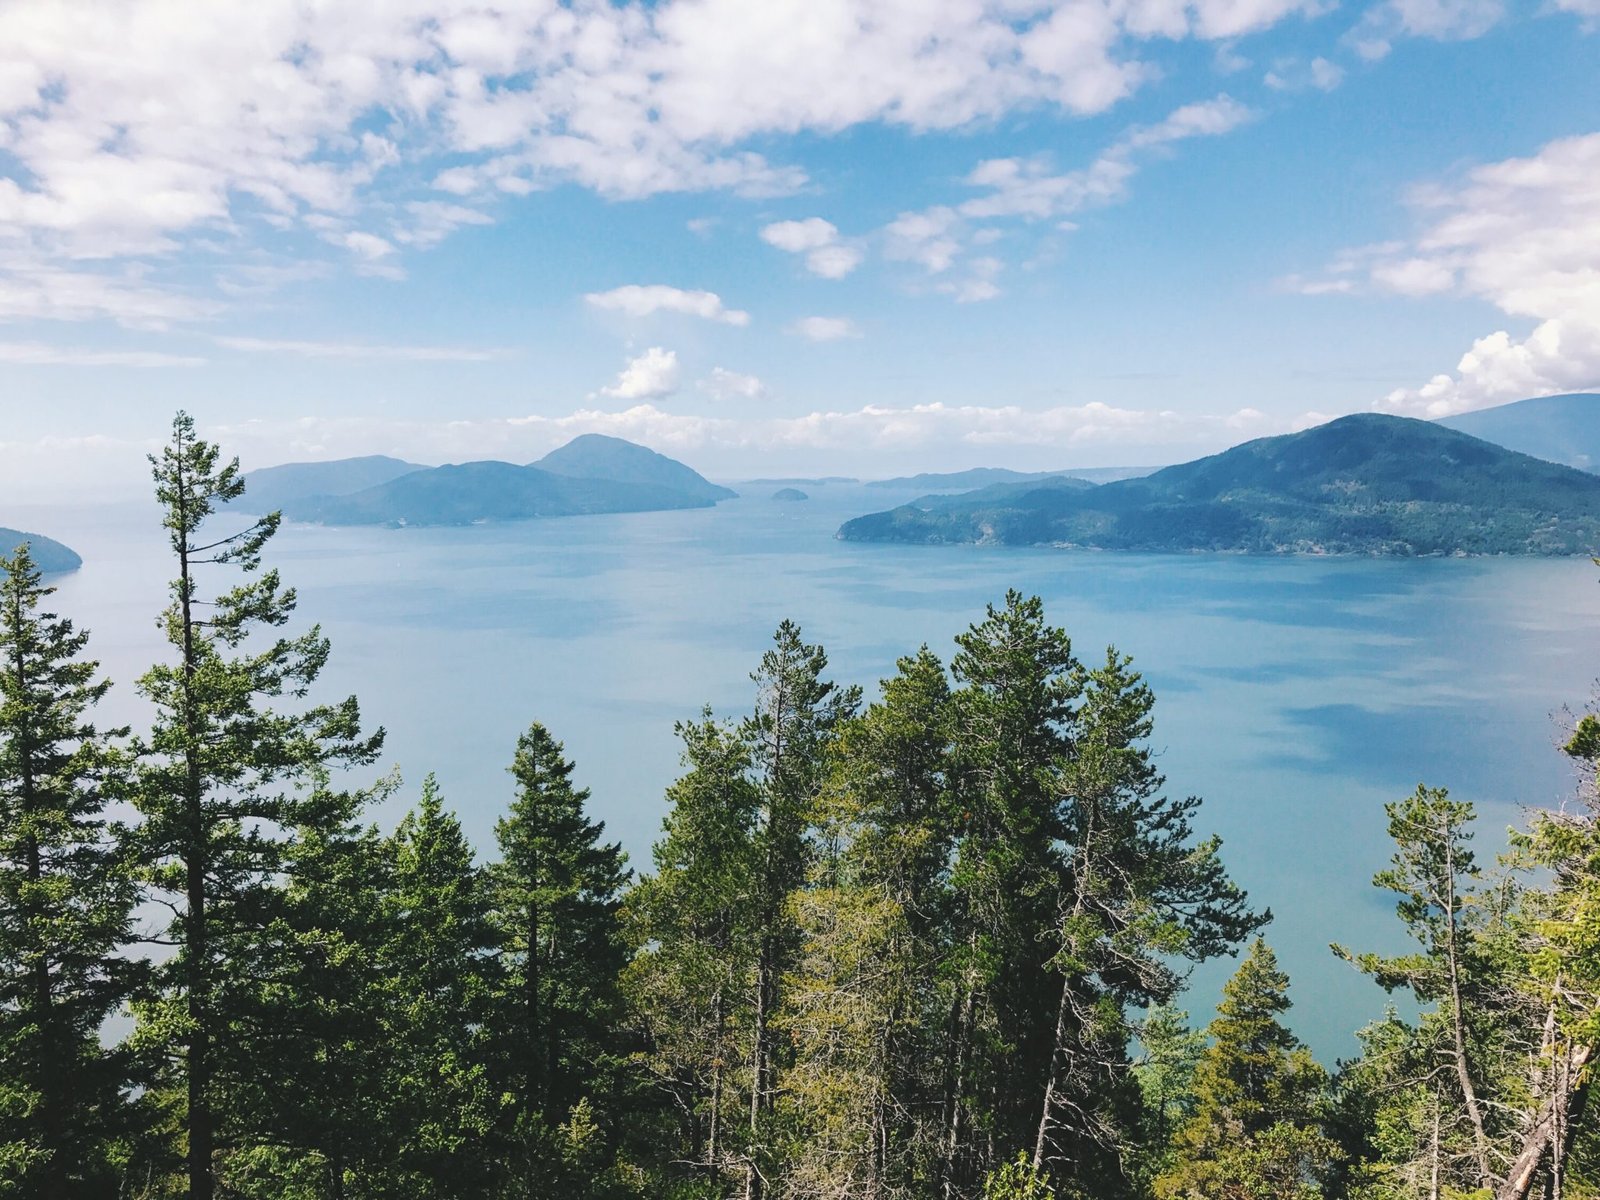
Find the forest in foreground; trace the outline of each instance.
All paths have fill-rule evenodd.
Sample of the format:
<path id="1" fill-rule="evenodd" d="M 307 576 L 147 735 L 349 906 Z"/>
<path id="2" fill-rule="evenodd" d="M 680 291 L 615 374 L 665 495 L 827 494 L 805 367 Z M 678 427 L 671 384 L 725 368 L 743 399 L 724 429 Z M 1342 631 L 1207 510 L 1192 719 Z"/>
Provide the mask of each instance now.
<path id="1" fill-rule="evenodd" d="M 311 698 L 331 647 L 269 563 L 276 514 L 227 534 L 208 521 L 242 493 L 241 471 L 180 414 L 152 470 L 174 564 L 163 659 L 133 683 L 152 717 L 146 729 L 105 729 L 95 714 L 110 685 L 23 546 L 0 567 L 0 1197 L 288 1200 L 626 1200 L 1299 1200 L 1567 1200 L 1600 1195 L 1600 1147 L 1588 1098 L 1600 1025 L 1600 833 L 1593 784 L 1600 720 L 1578 720 L 1566 751 L 1587 777 L 1582 805 L 1530 814 L 1495 861 L 1474 857 L 1472 807 L 1426 786 L 1387 806 L 1393 863 L 1377 877 L 1412 945 L 1396 957 L 1332 948 L 1396 996 L 1397 1007 L 1360 1031 L 1360 1055 L 1328 1068 L 1293 1036 L 1288 982 L 1263 935 L 1271 920 L 1229 876 L 1198 799 L 1170 795 L 1150 748 L 1155 697 L 1122 653 L 1080 657 L 1037 599 L 1011 592 L 958 637 L 950 660 L 913 648 L 872 698 L 829 681 L 826 653 L 786 621 L 754 669 L 749 715 L 681 722 L 682 765 L 650 863 L 632 865 L 591 815 L 560 742 L 538 722 L 508 749 L 511 778 L 493 846 L 478 854 L 431 779 L 393 830 L 375 827 L 370 810 L 404 785 L 375 773 L 383 732 L 365 730 L 357 702 Z M 1210 1020 L 1181 1008 L 1189 966 L 1224 955 L 1240 963 Z"/>

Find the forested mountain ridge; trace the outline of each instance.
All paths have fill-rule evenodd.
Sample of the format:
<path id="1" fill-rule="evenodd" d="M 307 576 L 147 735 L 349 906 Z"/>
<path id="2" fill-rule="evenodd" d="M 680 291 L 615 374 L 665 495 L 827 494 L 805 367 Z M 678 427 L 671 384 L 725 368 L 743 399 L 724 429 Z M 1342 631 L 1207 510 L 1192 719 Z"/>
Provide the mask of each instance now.
<path id="1" fill-rule="evenodd" d="M 258 514 L 274 511 L 319 496 L 341 496 L 378 486 L 411 472 L 428 469 L 420 465 L 381 454 L 320 462 L 289 463 L 250 471 L 245 476 L 246 491 L 234 505 L 241 511 Z"/>
<path id="2" fill-rule="evenodd" d="M 979 467 L 956 472 L 930 472 L 907 476 L 867 481 L 867 487 L 913 490 L 920 489 L 943 493 L 969 491 L 997 484 L 1023 483 L 1061 477 L 1077 478 L 1092 483 L 1103 483 L 1144 476 L 1157 469 L 1152 467 L 1079 468 L 1056 471 L 1025 472 L 1002 467 Z"/>
<path id="3" fill-rule="evenodd" d="M 1588 1100 L 1600 1021 L 1593 915 L 1600 907 L 1600 718 L 1581 717 L 1564 750 L 1588 772 L 1581 803 L 1527 815 L 1499 865 L 1474 858 L 1472 806 L 1425 786 L 1385 807 L 1395 854 L 1373 882 L 1391 898 L 1409 953 L 1333 952 L 1407 1000 L 1361 1030 L 1361 1054 L 1330 1073 L 1292 1033 L 1290 981 L 1260 932 L 1269 922 L 1230 875 L 1199 798 L 1169 789 L 1156 757 L 1154 694 L 1125 654 L 1082 655 L 1037 598 L 1010 591 L 957 636 L 950 658 L 912 647 L 871 695 L 832 681 L 826 651 L 784 620 L 754 669 L 746 711 L 719 719 L 707 707 L 675 727 L 684 749 L 657 843 L 637 874 L 590 811 L 560 741 L 538 720 L 516 741 L 492 848 L 473 848 L 431 776 L 394 829 L 374 827 L 371 806 L 404 786 L 382 772 L 383 731 L 366 730 L 357 699 L 308 699 L 333 649 L 269 561 L 276 516 L 218 535 L 208 518 L 240 497 L 241 474 L 180 415 L 154 470 L 174 582 L 160 620 L 167 649 L 136 683 L 148 728 L 109 731 L 94 720 L 110 684 L 25 548 L 0 566 L 0 1192 L 42 1200 L 1515 1200 L 1592 1197 L 1600 1187 L 1600 1122 Z M 1239 955 L 1213 1019 L 1200 1030 L 1179 1007 L 1192 963 Z"/>
<path id="4" fill-rule="evenodd" d="M 25 542 L 30 545 L 33 558 L 40 571 L 44 573 L 58 573 L 76 570 L 82 565 L 82 559 L 76 552 L 60 542 L 38 534 L 0 527 L 0 554 L 9 554 Z"/>
<path id="5" fill-rule="evenodd" d="M 1536 457 L 1590 471 L 1600 471 L 1600 393 L 1577 393 L 1532 398 L 1440 419 L 1439 424 Z"/>
<path id="6" fill-rule="evenodd" d="M 526 467 L 496 460 L 423 468 L 381 457 L 271 468 L 267 478 L 269 503 L 249 500 L 252 472 L 243 500 L 233 503 L 247 512 L 281 510 L 287 519 L 335 525 L 445 525 L 591 514 L 656 511 L 709 506 L 736 493 L 711 483 L 685 465 L 634 443 L 601 435 L 583 435 Z M 351 486 L 356 479 L 375 474 L 386 475 L 374 483 Z"/>
<path id="7" fill-rule="evenodd" d="M 1600 546 L 1600 477 L 1518 453 L 1428 422 L 1370 413 L 1348 416 L 1299 433 L 1259 439 L 1209 457 L 1084 491 L 1036 489 L 922 502 L 848 521 L 838 532 L 844 540 L 949 543 L 1041 544 L 1158 551 L 1242 551 L 1266 553 L 1453 554 L 1585 554 Z"/>

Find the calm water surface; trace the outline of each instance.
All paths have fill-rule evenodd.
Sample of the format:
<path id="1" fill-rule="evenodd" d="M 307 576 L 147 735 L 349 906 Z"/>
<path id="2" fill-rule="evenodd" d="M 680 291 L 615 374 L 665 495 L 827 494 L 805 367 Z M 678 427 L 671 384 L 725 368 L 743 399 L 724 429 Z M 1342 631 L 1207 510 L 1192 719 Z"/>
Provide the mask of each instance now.
<path id="1" fill-rule="evenodd" d="M 1295 982 L 1293 1024 L 1327 1062 L 1354 1049 L 1353 1029 L 1382 1011 L 1383 995 L 1329 955 L 1328 942 L 1397 949 L 1392 906 L 1368 882 L 1388 857 L 1381 806 L 1426 780 L 1479 803 L 1485 855 L 1524 805 L 1552 805 L 1573 794 L 1574 780 L 1556 749 L 1563 706 L 1587 702 L 1600 661 L 1600 573 L 1586 560 L 1367 561 L 847 545 L 832 538 L 841 520 L 908 498 L 878 489 L 809 486 L 809 503 L 771 502 L 772 484 L 708 511 L 598 517 L 442 530 L 284 528 L 270 556 L 335 643 L 328 685 L 360 696 L 369 721 L 388 728 L 387 760 L 401 769 L 407 787 L 380 820 L 391 823 L 430 770 L 481 846 L 511 794 L 505 770 L 518 732 L 537 718 L 563 740 L 610 831 L 646 866 L 678 755 L 672 725 L 708 703 L 722 715 L 739 715 L 753 702 L 748 677 L 780 619 L 791 616 L 828 649 L 835 679 L 871 685 L 923 641 L 948 658 L 953 637 L 1010 587 L 1040 594 L 1083 658 L 1099 657 L 1108 642 L 1133 655 L 1158 694 L 1156 740 L 1172 790 L 1204 796 L 1200 828 L 1222 834 L 1231 871 L 1277 918 L 1268 933 Z M 7 510 L 5 523 L 50 533 L 83 554 L 85 568 L 60 580 L 59 607 L 92 631 L 94 652 L 118 681 L 112 706 L 121 720 L 142 718 L 130 682 L 162 651 L 155 624 L 169 568 L 152 509 L 142 505 Z M 1198 971 L 1188 1007 L 1203 1022 L 1230 962 Z"/>

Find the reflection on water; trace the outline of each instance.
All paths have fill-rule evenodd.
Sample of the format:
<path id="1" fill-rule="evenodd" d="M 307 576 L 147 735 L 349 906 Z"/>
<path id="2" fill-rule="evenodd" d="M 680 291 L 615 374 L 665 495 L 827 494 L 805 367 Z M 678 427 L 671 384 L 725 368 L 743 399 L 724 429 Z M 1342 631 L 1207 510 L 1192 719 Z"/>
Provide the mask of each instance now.
<path id="1" fill-rule="evenodd" d="M 1549 804 L 1569 795 L 1573 782 L 1554 746 L 1558 709 L 1587 701 L 1600 657 L 1600 591 L 1588 560 L 1327 560 L 848 545 L 831 537 L 841 520 L 909 497 L 830 484 L 802 505 L 769 502 L 767 488 L 710 510 L 431 530 L 285 528 L 271 556 L 300 594 L 303 612 L 335 639 L 329 687 L 359 694 L 370 720 L 389 729 L 388 759 L 405 773 L 404 804 L 430 769 L 481 843 L 510 792 L 505 770 L 520 729 L 539 718 L 564 740 L 600 814 L 644 866 L 678 756 L 671 725 L 708 703 L 731 716 L 750 704 L 748 677 L 778 620 L 791 616 L 828 648 L 836 678 L 870 684 L 922 641 L 948 655 L 952 637 L 1009 587 L 1041 594 L 1085 658 L 1112 642 L 1133 655 L 1159 696 L 1156 740 L 1173 790 L 1205 796 L 1201 827 L 1222 833 L 1232 871 L 1278 918 L 1269 933 L 1296 982 L 1294 1024 L 1326 1059 L 1352 1051 L 1351 1030 L 1382 1009 L 1383 996 L 1326 952 L 1330 940 L 1373 949 L 1396 945 L 1389 903 L 1367 883 L 1387 858 L 1381 804 L 1428 780 L 1482 804 L 1484 855 L 1522 804 Z M 93 648 L 118 680 L 114 716 L 139 720 L 130 681 L 160 652 L 153 616 L 164 601 L 167 564 L 151 511 L 138 507 L 7 511 L 6 523 L 48 532 L 84 554 L 84 570 L 60 580 L 59 607 L 93 632 Z M 1204 1020 L 1228 963 L 1199 972 L 1189 1007 Z"/>

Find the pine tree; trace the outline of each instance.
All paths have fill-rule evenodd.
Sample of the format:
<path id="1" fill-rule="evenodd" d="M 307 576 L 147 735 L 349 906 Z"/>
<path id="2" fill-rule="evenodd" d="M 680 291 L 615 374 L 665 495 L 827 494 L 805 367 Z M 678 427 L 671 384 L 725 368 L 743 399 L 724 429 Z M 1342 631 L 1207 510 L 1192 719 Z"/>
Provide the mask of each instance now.
<path id="1" fill-rule="evenodd" d="M 754 1200 L 762 1194 L 762 1159 L 771 1153 L 770 1123 L 780 1067 L 771 1025 L 779 1002 L 779 982 L 792 963 L 800 938 L 789 901 L 806 879 L 810 832 L 816 813 L 815 806 L 827 766 L 827 750 L 841 723 L 854 713 L 860 698 L 859 688 L 838 689 L 822 677 L 828 662 L 823 648 L 803 642 L 799 627 L 786 619 L 775 632 L 773 648 L 766 652 L 751 679 L 757 684 L 757 708 L 741 729 L 758 776 L 759 809 L 754 833 L 756 949 L 748 1097 L 750 1157 L 745 1176 L 745 1200 Z"/>
<path id="2" fill-rule="evenodd" d="M 669 789 L 662 837 L 653 848 L 654 874 L 639 880 L 624 903 L 633 943 L 641 948 L 624 975 L 631 1011 L 646 1045 L 639 1059 L 656 1092 L 665 1099 L 664 1120 L 645 1131 L 678 1146 L 677 1154 L 656 1157 L 693 1163 L 711 1195 L 724 1195 L 727 1181 L 744 1170 L 748 1125 L 741 1117 L 738 1096 L 748 1074 L 747 1039 L 754 987 L 757 933 L 754 911 L 754 884 L 757 862 L 755 830 L 761 795 L 751 776 L 751 747 L 731 729 L 713 720 L 708 710 L 698 722 L 678 724 L 686 771 Z"/>
<path id="3" fill-rule="evenodd" d="M 500 985 L 493 958 L 496 942 L 488 884 L 456 817 L 445 809 L 435 779 L 426 777 L 418 805 L 405 817 L 390 840 L 393 869 L 386 924 L 391 938 L 383 954 L 390 990 L 384 1037 L 391 1064 L 385 1085 L 390 1107 L 393 1170 L 402 1194 L 424 1200 L 465 1200 L 483 1195 L 496 1171 L 484 1147 L 499 1117 L 500 1100 L 494 1092 L 487 1067 L 486 1026 L 490 998 Z"/>
<path id="4" fill-rule="evenodd" d="M 137 841 L 151 885 L 175 915 L 166 941 L 177 951 L 160 969 L 161 1000 L 143 1009 L 140 1043 L 165 1054 L 181 1124 L 189 1200 L 211 1200 L 215 1190 L 215 1156 L 223 1141 L 247 1141 L 256 1131 L 222 1129 L 228 1100 L 270 1066 L 258 1057 L 252 1031 L 236 1022 L 229 1008 L 237 990 L 253 988 L 246 969 L 262 932 L 277 916 L 290 831 L 348 819 L 346 799 L 324 786 L 329 770 L 372 762 L 383 734 L 362 735 L 355 698 L 332 704 L 306 704 L 305 698 L 327 659 L 330 645 L 316 627 L 294 638 L 273 635 L 295 612 L 295 593 L 282 587 L 276 571 L 261 570 L 261 554 L 280 523 L 275 513 L 232 533 L 205 533 L 208 519 L 245 490 L 237 460 L 223 464 L 217 447 L 196 437 L 192 418 L 178 414 L 170 444 L 150 460 L 177 573 L 161 625 L 175 656 L 143 676 L 139 689 L 157 711 L 151 733 L 134 744 L 138 762 L 133 797 L 144 818 Z M 245 578 L 230 589 L 207 595 L 199 574 L 207 566 L 235 567 Z"/>
<path id="5" fill-rule="evenodd" d="M 1322 1131 L 1320 1109 L 1326 1075 L 1280 1019 L 1290 1006 L 1287 978 L 1265 941 L 1257 937 L 1237 972 L 1225 985 L 1217 1016 L 1206 1032 L 1211 1040 L 1195 1070 L 1195 1113 L 1176 1133 L 1173 1166 L 1155 1181 L 1157 1197 L 1190 1200 L 1288 1200 L 1321 1196 L 1321 1183 L 1331 1169 L 1336 1148 Z"/>
<path id="6" fill-rule="evenodd" d="M 536 723 L 519 739 L 511 771 L 519 789 L 509 812 L 495 827 L 500 859 L 489 871 L 493 920 L 501 953 L 502 974 L 494 1001 L 492 1027 L 499 1091 L 516 1096 L 517 1143 L 531 1182 L 548 1156 L 548 1140 L 584 1101 L 586 1120 L 593 1121 L 616 1069 L 614 1028 L 619 1015 L 619 977 L 627 956 L 618 918 L 619 895 L 629 876 L 620 844 L 602 842 L 604 825 L 587 819 L 588 792 L 572 785 L 573 764 L 563 757 L 562 745 Z"/>
<path id="7" fill-rule="evenodd" d="M 1128 1010 L 1171 1003 L 1186 979 L 1178 964 L 1203 961 L 1235 947 L 1270 918 L 1250 912 L 1243 892 L 1228 878 L 1220 859 L 1220 839 L 1195 840 L 1190 819 L 1201 801 L 1191 796 L 1177 801 L 1162 794 L 1164 779 L 1156 769 L 1148 742 L 1153 729 L 1154 696 L 1126 657 L 1109 648 L 1103 666 L 1079 672 L 1080 701 L 1070 752 L 1057 759 L 1049 775 L 1067 854 L 1062 867 L 1052 941 L 1058 949 L 1050 965 L 1059 987 L 1049 1074 L 1046 1078 L 1032 1161 L 1038 1169 L 1058 1160 L 1089 1178 L 1109 1176 L 1119 1153 L 1138 1135 L 1128 1047 L 1134 1031 Z"/>
<path id="8" fill-rule="evenodd" d="M 129 940 L 136 885 L 106 822 L 104 783 L 114 760 L 108 737 L 92 724 L 92 711 L 110 686 L 84 656 L 88 636 L 43 606 L 55 589 L 45 586 L 26 544 L 8 558 L 0 557 L 0 1193 L 47 1198 L 112 1193 L 111 1145 L 125 1119 L 122 1089 L 127 1063 L 99 1042 L 101 1023 L 123 1003 L 134 980 L 134 964 L 118 952 Z"/>
<path id="9" fill-rule="evenodd" d="M 1055 925 L 1062 836 L 1056 801 L 1046 781 L 1050 765 L 1071 750 L 1075 706 L 1080 689 L 1069 637 L 1045 622 L 1042 602 L 1011 590 L 1002 607 L 989 606 L 985 619 L 957 638 L 959 650 L 951 665 L 958 689 L 953 695 L 952 804 L 958 832 L 951 880 L 955 946 L 950 960 L 951 1000 L 941 1061 L 944 1074 L 938 1183 L 947 1200 L 1021 1149 L 1032 1149 L 1048 1065 L 1058 990 L 1050 985 L 1046 932 Z M 981 1145 L 972 1134 L 988 1131 Z"/>
<path id="10" fill-rule="evenodd" d="M 784 1122 L 792 1141 L 784 1159 L 787 1187 L 799 1194 L 884 1196 L 925 1188 L 932 1174 L 938 1135 L 937 1029 L 948 1000 L 939 974 L 948 950 L 947 866 L 951 842 L 947 782 L 950 729 L 949 684 L 939 660 L 926 648 L 899 662 L 898 674 L 883 683 L 882 699 L 840 729 L 830 776 L 819 800 L 818 858 L 809 884 L 791 902 L 802 939 L 795 965 L 788 976 L 777 1024 L 792 1046 L 794 1059 L 782 1078 Z"/>

